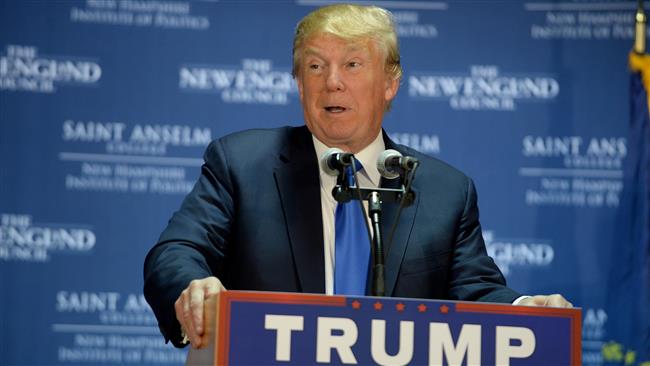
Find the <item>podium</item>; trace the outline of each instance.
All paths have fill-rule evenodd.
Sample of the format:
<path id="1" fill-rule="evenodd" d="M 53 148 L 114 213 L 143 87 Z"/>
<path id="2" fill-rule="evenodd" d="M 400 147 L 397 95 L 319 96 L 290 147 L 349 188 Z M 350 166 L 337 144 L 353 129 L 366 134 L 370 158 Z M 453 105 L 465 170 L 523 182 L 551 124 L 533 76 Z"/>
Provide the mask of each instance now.
<path id="1" fill-rule="evenodd" d="M 186 365 L 306 365 L 310 364 L 411 365 L 581 365 L 581 312 L 579 308 L 567 309 L 532 307 L 470 302 L 390 298 L 333 296 L 309 294 L 232 291 L 226 291 L 208 299 L 205 310 L 206 332 L 203 339 L 204 347 L 189 350 Z"/>

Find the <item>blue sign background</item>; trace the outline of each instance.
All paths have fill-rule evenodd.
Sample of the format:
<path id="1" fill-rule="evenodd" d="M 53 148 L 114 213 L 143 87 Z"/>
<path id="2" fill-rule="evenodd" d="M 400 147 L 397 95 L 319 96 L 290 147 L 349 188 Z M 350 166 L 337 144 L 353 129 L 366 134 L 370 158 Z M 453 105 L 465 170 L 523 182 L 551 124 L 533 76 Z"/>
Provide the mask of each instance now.
<path id="1" fill-rule="evenodd" d="M 569 364 L 571 358 L 570 341 L 571 319 L 567 313 L 564 317 L 546 317 L 517 314 L 494 314 L 475 312 L 458 312 L 454 303 L 434 302 L 424 302 L 428 308 L 425 312 L 417 311 L 418 301 L 405 299 L 387 299 L 382 301 L 382 310 L 372 308 L 377 299 L 348 297 L 346 306 L 273 304 L 233 300 L 230 305 L 229 340 L 228 363 L 233 365 L 270 363 L 276 357 L 277 330 L 265 330 L 265 318 L 268 314 L 277 315 L 303 316 L 303 331 L 291 331 L 290 364 L 316 364 L 318 318 L 325 317 L 341 318 L 353 320 L 358 330 L 358 338 L 351 348 L 357 362 L 362 365 L 374 363 L 371 353 L 371 322 L 375 319 L 386 320 L 386 352 L 393 356 L 398 354 L 400 343 L 408 341 L 399 339 L 399 322 L 404 320 L 414 322 L 413 357 L 407 364 L 422 365 L 429 363 L 429 323 L 448 323 L 453 341 L 458 342 L 462 326 L 466 324 L 481 325 L 480 350 L 482 364 L 495 364 L 496 337 L 495 332 L 497 326 L 507 326 L 529 328 L 535 335 L 535 352 L 525 359 L 513 359 L 512 363 L 531 364 Z M 337 352 L 331 351 L 331 364 L 343 364 Z M 356 310 L 350 305 L 353 300 L 361 301 L 360 309 Z M 399 303 L 405 305 L 403 312 L 398 312 L 395 307 Z M 448 306 L 447 313 L 440 313 L 439 306 Z M 269 364 L 288 364 L 285 360 Z M 472 349 L 477 346 L 472 342 Z"/>

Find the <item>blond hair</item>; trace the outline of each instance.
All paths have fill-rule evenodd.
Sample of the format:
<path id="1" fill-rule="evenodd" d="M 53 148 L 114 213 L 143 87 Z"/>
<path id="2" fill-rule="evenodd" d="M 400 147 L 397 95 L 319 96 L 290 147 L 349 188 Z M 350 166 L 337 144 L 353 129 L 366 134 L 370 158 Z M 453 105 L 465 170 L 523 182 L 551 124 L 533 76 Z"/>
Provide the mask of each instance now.
<path id="1" fill-rule="evenodd" d="M 395 79 L 400 79 L 402 75 L 397 37 L 394 26 L 392 15 L 389 11 L 375 6 L 364 6 L 349 4 L 336 4 L 320 8 L 307 15 L 298 23 L 293 42 L 293 66 L 292 73 L 295 78 L 298 74 L 298 70 L 300 63 L 300 52 L 305 41 L 310 37 L 321 34 L 330 34 L 349 42 L 355 42 L 367 39 L 373 40 L 377 47 L 385 54 L 385 72 Z"/>

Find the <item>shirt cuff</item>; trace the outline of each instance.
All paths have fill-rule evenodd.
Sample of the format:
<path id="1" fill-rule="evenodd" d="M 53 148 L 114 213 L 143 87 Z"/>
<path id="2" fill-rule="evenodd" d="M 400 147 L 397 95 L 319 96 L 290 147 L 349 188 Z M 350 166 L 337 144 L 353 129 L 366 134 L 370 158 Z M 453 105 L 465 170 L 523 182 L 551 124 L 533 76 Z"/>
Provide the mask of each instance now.
<path id="1" fill-rule="evenodd" d="M 523 296 L 521 296 L 516 299 L 512 302 L 512 305 L 519 305 L 519 303 L 523 300 L 527 298 L 529 298 L 532 296 L 525 295 Z"/>

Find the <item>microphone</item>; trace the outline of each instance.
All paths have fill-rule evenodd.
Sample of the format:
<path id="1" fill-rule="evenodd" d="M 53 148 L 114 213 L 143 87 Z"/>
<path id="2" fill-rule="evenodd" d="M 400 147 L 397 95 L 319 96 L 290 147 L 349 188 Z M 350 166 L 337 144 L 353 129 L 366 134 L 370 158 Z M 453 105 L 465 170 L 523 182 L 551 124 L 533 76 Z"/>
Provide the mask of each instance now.
<path id="1" fill-rule="evenodd" d="M 344 171 L 346 167 L 350 166 L 354 157 L 353 153 L 348 153 L 338 148 L 329 148 L 323 155 L 320 160 L 320 164 L 323 171 L 332 176 L 336 176 L 340 174 Z"/>
<path id="2" fill-rule="evenodd" d="M 389 148 L 380 154 L 377 161 L 377 168 L 382 177 L 389 179 L 394 179 L 399 177 L 402 171 L 408 171 L 412 170 L 418 161 L 417 158 L 409 156 L 404 156 L 399 152 Z"/>

